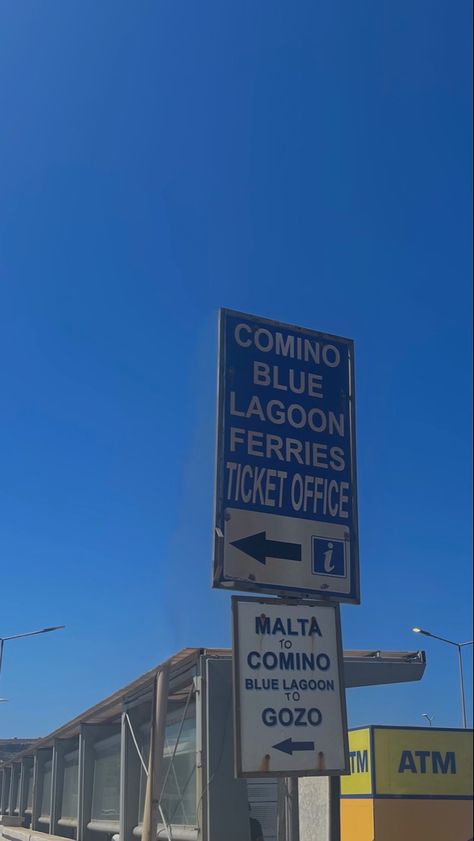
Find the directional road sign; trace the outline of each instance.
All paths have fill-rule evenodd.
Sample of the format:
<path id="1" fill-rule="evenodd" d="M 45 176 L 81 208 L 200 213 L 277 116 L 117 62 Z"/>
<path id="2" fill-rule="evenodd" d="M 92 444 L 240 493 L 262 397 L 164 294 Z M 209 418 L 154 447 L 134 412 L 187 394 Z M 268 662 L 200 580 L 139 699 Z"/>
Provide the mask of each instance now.
<path id="1" fill-rule="evenodd" d="M 233 596 L 235 745 L 236 773 L 238 777 L 320 775 L 344 774 L 349 772 L 346 711 L 342 667 L 343 661 L 338 604 L 306 602 L 298 604 L 272 599 Z"/>
<path id="2" fill-rule="evenodd" d="M 220 320 L 220 348 L 214 570 L 213 584 L 217 587 L 300 596 L 326 595 L 340 601 L 359 602 L 358 541 L 355 454 L 354 387 L 353 341 L 223 309 Z"/>

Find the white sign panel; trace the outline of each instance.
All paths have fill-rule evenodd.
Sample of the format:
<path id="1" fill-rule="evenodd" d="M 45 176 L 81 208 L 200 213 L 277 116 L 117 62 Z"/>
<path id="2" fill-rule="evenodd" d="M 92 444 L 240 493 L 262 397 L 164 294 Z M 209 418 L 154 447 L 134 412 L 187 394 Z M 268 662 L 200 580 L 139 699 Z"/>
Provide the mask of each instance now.
<path id="1" fill-rule="evenodd" d="M 234 689 L 236 748 L 236 774 L 240 777 L 261 777 L 344 774 L 349 772 L 349 764 L 345 695 L 342 670 L 343 659 L 338 605 L 314 603 L 295 604 L 273 599 L 232 597 L 234 641 Z"/>

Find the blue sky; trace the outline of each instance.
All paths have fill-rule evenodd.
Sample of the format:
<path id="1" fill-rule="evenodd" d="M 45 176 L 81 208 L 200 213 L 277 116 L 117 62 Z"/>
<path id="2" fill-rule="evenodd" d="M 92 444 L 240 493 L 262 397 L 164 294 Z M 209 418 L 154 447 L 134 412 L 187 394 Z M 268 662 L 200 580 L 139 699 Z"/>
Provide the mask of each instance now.
<path id="1" fill-rule="evenodd" d="M 415 623 L 457 640 L 471 638 L 470 461 L 471 4 L 465 0 L 274 2 L 142 2 L 75 0 L 41 3 L 6 0 L 0 9 L 0 278 L 1 406 L 0 465 L 2 586 L 1 635 L 65 622 L 63 633 L 8 643 L 0 682 L 2 737 L 43 735 L 182 647 L 230 644 L 230 595 L 210 588 L 215 416 L 217 311 L 225 306 L 353 338 L 356 344 L 357 412 L 362 604 L 342 608 L 345 648 L 415 649 L 421 641 L 409 631 Z M 423 724 L 422 712 L 429 712 L 438 726 L 460 725 L 456 652 L 425 639 L 429 667 L 421 684 L 350 691 L 349 723 Z"/>

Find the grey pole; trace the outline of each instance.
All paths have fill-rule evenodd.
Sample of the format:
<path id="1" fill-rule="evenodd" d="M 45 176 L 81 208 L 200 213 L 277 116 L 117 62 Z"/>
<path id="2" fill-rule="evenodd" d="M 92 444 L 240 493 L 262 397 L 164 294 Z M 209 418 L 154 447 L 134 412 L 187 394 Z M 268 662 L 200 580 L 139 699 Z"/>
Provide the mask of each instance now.
<path id="1" fill-rule="evenodd" d="M 329 837 L 330 841 L 340 841 L 341 835 L 340 808 L 340 793 L 341 791 L 340 776 L 331 776 L 329 779 Z"/>
<path id="2" fill-rule="evenodd" d="M 3 654 L 4 642 L 3 638 L 0 638 L 0 675 L 1 673 L 3 658 Z M 0 698 L 0 702 L 3 702 L 7 700 L 7 699 Z"/>
<path id="3" fill-rule="evenodd" d="M 277 779 L 277 841 L 287 841 L 287 835 L 288 831 L 287 826 L 287 779 L 282 777 Z"/>
<path id="4" fill-rule="evenodd" d="M 458 655 L 460 679 L 461 705 L 463 728 L 467 729 L 467 721 L 465 701 L 464 682 L 462 655 L 462 648 L 466 646 L 473 645 L 473 640 L 460 643 L 448 639 L 421 628 L 415 627 L 411 629 L 415 633 L 420 633 L 426 636 L 439 640 L 448 644 L 454 646 L 458 649 Z"/>
<path id="5" fill-rule="evenodd" d="M 142 841 L 153 841 L 157 836 L 157 832 L 160 815 L 160 808 L 161 786 L 163 778 L 163 757 L 165 738 L 166 718 L 170 667 L 169 662 L 163 666 L 155 677 L 153 695 L 149 760 L 142 829 Z"/>
<path id="6" fill-rule="evenodd" d="M 60 626 L 49 627 L 34 631 L 30 632 L 26 632 L 5 637 L 0 637 L 0 674 L 3 660 L 3 653 L 4 645 L 5 641 L 15 640 L 17 639 L 34 636 L 55 631 L 64 629 L 66 627 L 64 625 Z"/>
<path id="7" fill-rule="evenodd" d="M 299 805 L 298 782 L 298 777 L 291 777 L 286 780 L 287 785 L 286 808 L 287 841 L 299 841 L 300 837 L 299 826 Z"/>
<path id="8" fill-rule="evenodd" d="M 462 653 L 462 644 L 458 644 L 459 671 L 460 675 L 461 704 L 462 713 L 463 727 L 465 730 L 467 727 L 467 722 L 465 701 L 464 680 L 463 670 Z"/>
<path id="9" fill-rule="evenodd" d="M 278 841 L 300 841 L 299 812 L 299 801 L 298 778 L 280 778 L 278 782 Z"/>

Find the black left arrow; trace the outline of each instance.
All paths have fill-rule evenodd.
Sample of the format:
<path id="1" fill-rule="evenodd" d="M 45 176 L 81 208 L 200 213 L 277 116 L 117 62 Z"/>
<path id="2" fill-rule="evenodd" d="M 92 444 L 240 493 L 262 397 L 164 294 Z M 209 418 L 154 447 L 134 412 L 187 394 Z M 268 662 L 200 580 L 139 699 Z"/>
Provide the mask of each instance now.
<path id="1" fill-rule="evenodd" d="M 313 742 L 300 742 L 294 741 L 290 738 L 273 746 L 273 748 L 285 753 L 291 755 L 295 752 L 304 751 L 314 751 L 315 747 Z"/>
<path id="2" fill-rule="evenodd" d="M 291 561 L 301 561 L 301 544 L 272 540 L 268 540 L 265 531 L 259 533 L 231 542 L 231 545 L 265 565 L 267 558 L 281 559 Z"/>

